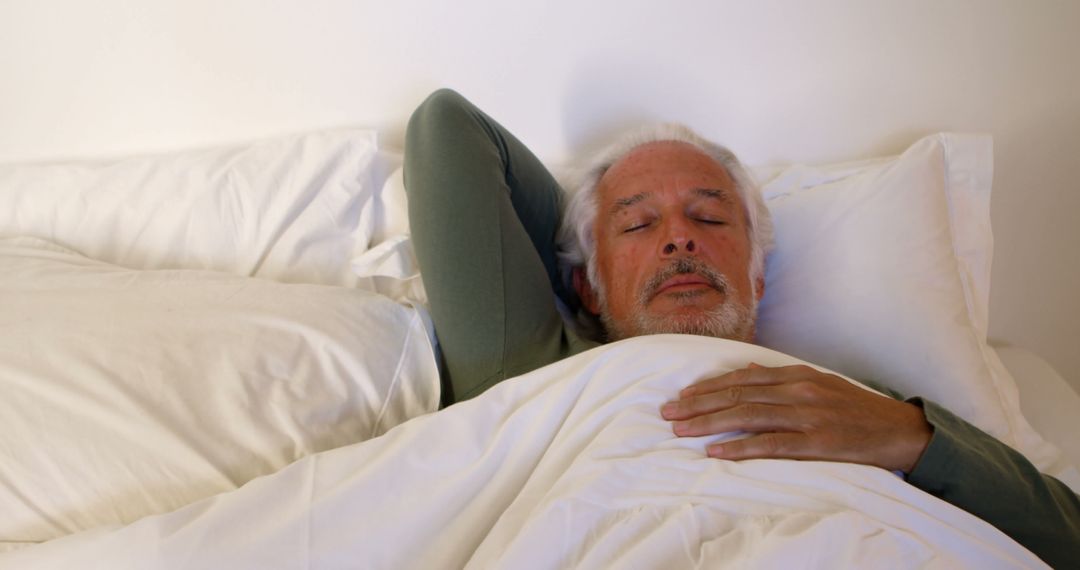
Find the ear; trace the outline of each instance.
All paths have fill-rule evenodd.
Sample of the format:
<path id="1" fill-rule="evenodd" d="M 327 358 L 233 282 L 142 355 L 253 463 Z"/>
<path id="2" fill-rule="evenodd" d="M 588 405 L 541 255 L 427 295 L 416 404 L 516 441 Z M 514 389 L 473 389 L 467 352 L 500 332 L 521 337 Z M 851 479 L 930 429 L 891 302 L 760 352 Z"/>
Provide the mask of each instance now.
<path id="1" fill-rule="evenodd" d="M 593 288 L 586 275 L 584 268 L 575 266 L 572 270 L 572 280 L 574 288 L 582 302 L 582 304 L 591 314 L 598 315 L 600 312 L 599 302 L 596 293 Z"/>
<path id="2" fill-rule="evenodd" d="M 756 293 L 757 301 L 761 301 L 765 292 L 765 281 L 764 276 L 756 278 Z"/>

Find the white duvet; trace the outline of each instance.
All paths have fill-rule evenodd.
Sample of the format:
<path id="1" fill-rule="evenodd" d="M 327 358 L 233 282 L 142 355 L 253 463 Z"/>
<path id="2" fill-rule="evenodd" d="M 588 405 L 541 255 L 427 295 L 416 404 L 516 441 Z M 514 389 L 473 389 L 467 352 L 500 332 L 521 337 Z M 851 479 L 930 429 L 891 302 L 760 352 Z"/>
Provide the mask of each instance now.
<path id="1" fill-rule="evenodd" d="M 307 457 L 276 473 L 169 514 L 146 518 L 129 526 L 90 531 L 0 556 L 2 568 L 613 568 L 733 567 L 738 568 L 961 568 L 1044 567 L 1037 558 L 990 525 L 903 482 L 898 476 L 878 468 L 836 463 L 768 460 L 729 462 L 705 458 L 704 445 L 715 438 L 676 438 L 657 410 L 689 382 L 755 362 L 774 366 L 799 362 L 775 351 L 731 341 L 671 335 L 635 339 L 605 346 L 505 382 L 476 399 L 410 421 L 373 440 Z"/>

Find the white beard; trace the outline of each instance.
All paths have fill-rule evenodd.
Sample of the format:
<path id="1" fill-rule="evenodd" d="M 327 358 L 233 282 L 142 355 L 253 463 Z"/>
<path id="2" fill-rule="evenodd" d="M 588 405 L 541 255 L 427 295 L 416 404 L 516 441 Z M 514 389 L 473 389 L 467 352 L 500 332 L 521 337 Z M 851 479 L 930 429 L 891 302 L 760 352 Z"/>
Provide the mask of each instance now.
<path id="1" fill-rule="evenodd" d="M 736 288 L 723 274 L 696 258 L 680 258 L 661 270 L 645 284 L 636 301 L 634 315 L 630 322 L 621 324 L 612 319 L 606 303 L 606 296 L 602 287 L 597 289 L 601 310 L 600 319 L 607 333 L 607 340 L 613 341 L 631 337 L 652 334 L 689 334 L 753 342 L 758 304 L 755 288 L 752 281 L 751 302 L 746 304 L 735 301 L 739 296 Z M 648 304 L 668 279 L 677 275 L 693 273 L 704 277 L 712 287 L 724 295 L 724 302 L 720 305 L 695 314 L 683 315 L 652 315 L 647 311 Z M 687 298 L 695 296 L 692 292 Z"/>
<path id="2" fill-rule="evenodd" d="M 697 314 L 672 316 L 668 315 L 651 315 L 640 308 L 626 328 L 612 320 L 606 306 L 602 307 L 601 320 L 608 335 L 608 340 L 613 341 L 636 336 L 655 334 L 688 334 L 706 336 L 751 342 L 754 336 L 758 302 L 754 296 L 749 305 L 737 302 L 729 297 L 720 305 Z M 735 292 L 729 288 L 730 294 Z"/>

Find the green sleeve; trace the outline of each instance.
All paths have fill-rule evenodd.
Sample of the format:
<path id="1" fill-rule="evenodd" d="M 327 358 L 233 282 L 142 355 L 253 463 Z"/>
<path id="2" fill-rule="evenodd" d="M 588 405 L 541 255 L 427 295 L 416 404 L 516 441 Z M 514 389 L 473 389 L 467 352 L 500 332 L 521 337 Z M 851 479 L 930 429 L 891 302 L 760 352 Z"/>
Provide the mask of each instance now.
<path id="1" fill-rule="evenodd" d="M 905 476 L 908 483 L 988 522 L 1055 568 L 1080 568 L 1080 498 L 1063 482 L 1039 472 L 1023 455 L 930 400 L 914 397 L 905 401 L 920 406 L 933 431 L 929 444 L 913 470 Z M 870 381 L 862 382 L 896 399 L 905 399 L 900 393 Z"/>
<path id="2" fill-rule="evenodd" d="M 990 523 L 1038 556 L 1054 568 L 1080 568 L 1080 498 L 1059 480 L 1041 473 L 1021 454 L 936 404 L 920 398 L 907 400 L 922 407 L 928 422 L 934 427 L 930 443 L 916 466 L 907 477 L 908 482 Z"/>
<path id="3" fill-rule="evenodd" d="M 561 214 L 559 186 L 538 159 L 509 132 L 454 91 L 443 89 L 432 94 L 414 111 L 407 128 L 404 171 L 412 239 L 441 349 L 443 405 L 473 397 L 505 378 L 521 374 L 594 346 L 566 328 L 556 306 L 556 294 L 572 305 L 575 297 L 563 288 L 557 273 L 555 236 Z"/>

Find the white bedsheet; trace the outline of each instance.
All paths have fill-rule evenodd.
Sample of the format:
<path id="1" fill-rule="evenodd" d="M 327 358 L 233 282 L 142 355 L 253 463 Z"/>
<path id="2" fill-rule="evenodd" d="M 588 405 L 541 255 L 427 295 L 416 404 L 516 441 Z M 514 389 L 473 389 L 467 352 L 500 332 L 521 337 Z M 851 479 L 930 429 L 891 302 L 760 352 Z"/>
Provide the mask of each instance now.
<path id="1" fill-rule="evenodd" d="M 885 470 L 849 464 L 767 460 L 728 462 L 704 458 L 704 444 L 717 438 L 676 438 L 657 410 L 689 382 L 754 362 L 772 366 L 798 363 L 796 359 L 759 347 L 730 341 L 671 335 L 639 338 L 608 345 L 505 382 L 476 399 L 410 421 L 371 441 L 303 458 L 281 471 L 170 514 L 151 517 L 126 527 L 92 531 L 0 556 L 2 568 L 411 568 L 702 567 L 779 568 L 1044 567 L 1037 558 L 990 525 L 907 484 Z"/>

